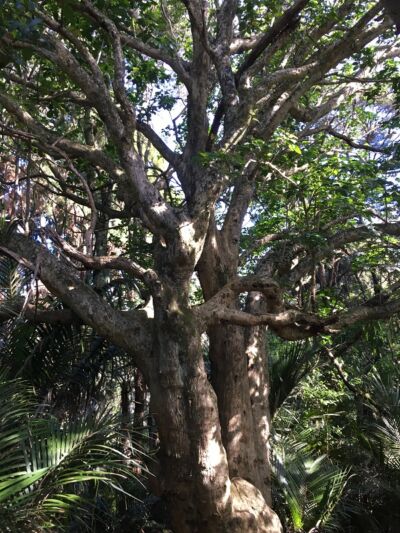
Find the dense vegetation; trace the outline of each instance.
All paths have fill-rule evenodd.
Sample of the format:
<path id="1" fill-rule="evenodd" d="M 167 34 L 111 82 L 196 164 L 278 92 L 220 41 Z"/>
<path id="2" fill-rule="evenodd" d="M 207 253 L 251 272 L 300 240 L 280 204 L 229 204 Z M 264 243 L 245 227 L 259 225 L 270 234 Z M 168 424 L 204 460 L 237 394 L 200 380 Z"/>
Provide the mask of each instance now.
<path id="1" fill-rule="evenodd" d="M 235 1 L 172 0 L 132 2 L 105 0 L 0 0 L 0 402 L 0 531 L 82 531 L 267 532 L 396 532 L 400 521 L 400 400 L 399 160 L 400 48 L 396 31 L 400 18 L 395 2 L 357 0 Z"/>

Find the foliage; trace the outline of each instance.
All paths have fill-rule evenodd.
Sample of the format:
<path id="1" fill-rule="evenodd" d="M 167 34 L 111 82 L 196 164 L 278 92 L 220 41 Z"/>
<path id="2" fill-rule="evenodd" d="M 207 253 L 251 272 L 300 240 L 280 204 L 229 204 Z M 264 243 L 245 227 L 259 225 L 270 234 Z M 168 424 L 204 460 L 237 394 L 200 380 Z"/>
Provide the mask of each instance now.
<path id="1" fill-rule="evenodd" d="M 315 343 L 311 360 L 313 364 L 304 372 L 303 360 L 310 360 L 309 345 L 299 343 L 292 352 L 288 352 L 287 347 L 276 345 L 270 372 L 272 388 L 271 397 L 281 394 L 281 404 L 275 414 L 274 468 L 276 481 L 275 498 L 281 517 L 289 531 L 309 531 L 319 527 L 323 531 L 381 531 L 383 527 L 395 531 L 398 518 L 397 511 L 400 494 L 399 429 L 399 377 L 397 347 L 397 319 L 364 333 L 361 337 L 357 334 L 340 357 L 346 381 L 329 359 L 322 356 L 324 348 Z M 286 368 L 289 354 L 293 358 L 283 375 L 290 370 L 287 383 L 295 383 L 294 387 L 279 383 L 280 367 L 273 361 L 282 357 L 282 365 Z M 329 494 L 332 499 L 321 497 L 324 491 Z"/>
<path id="2" fill-rule="evenodd" d="M 3 376 L 0 383 L 0 450 L 1 461 L 0 482 L 0 516 L 3 532 L 56 527 L 63 529 L 66 523 L 76 523 L 76 527 L 91 530 L 91 520 L 102 518 L 95 496 L 101 484 L 124 493 L 123 487 L 127 479 L 133 479 L 133 468 L 137 463 L 123 455 L 117 447 L 119 433 L 116 419 L 109 412 L 87 413 L 84 417 L 60 422 L 48 413 L 37 414 L 45 407 L 37 404 L 32 391 L 27 390 L 26 383 L 16 380 L 8 380 Z"/>
<path id="3" fill-rule="evenodd" d="M 282 499 L 282 514 L 288 516 L 284 521 L 288 526 L 288 531 L 338 531 L 342 530 L 343 519 L 348 517 L 343 507 L 337 507 L 343 497 L 349 478 L 349 471 L 340 469 L 329 462 L 325 456 L 314 458 L 307 449 L 305 444 L 286 439 L 275 446 L 274 458 L 275 468 L 274 472 Z"/>

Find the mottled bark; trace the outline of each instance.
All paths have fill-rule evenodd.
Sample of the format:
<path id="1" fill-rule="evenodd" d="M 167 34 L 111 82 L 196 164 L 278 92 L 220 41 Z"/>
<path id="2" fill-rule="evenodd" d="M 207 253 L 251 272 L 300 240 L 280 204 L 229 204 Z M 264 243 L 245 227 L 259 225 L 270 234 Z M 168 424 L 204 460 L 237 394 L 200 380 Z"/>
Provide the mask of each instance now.
<path id="1" fill-rule="evenodd" d="M 211 372 L 211 381 L 216 392 L 218 400 L 219 418 L 221 426 L 223 443 L 227 453 L 230 476 L 243 478 L 256 487 L 261 493 L 267 503 L 271 504 L 271 476 L 269 460 L 268 442 L 270 434 L 268 394 L 267 363 L 265 351 L 264 327 L 249 328 L 227 325 L 219 325 L 209 328 Z M 206 299 L 215 295 L 228 280 L 235 278 L 237 263 L 233 258 L 221 234 L 211 225 L 204 253 L 198 266 L 199 276 Z M 237 299 L 231 298 L 224 301 L 224 305 L 238 307 Z"/>
<path id="2" fill-rule="evenodd" d="M 259 488 L 259 483 L 254 444 L 254 429 L 252 420 L 246 357 L 244 349 L 244 333 L 243 328 L 234 326 L 221 326 L 210 329 L 210 358 L 212 366 L 212 374 L 211 381 L 218 397 L 218 404 L 223 442 L 227 453 L 230 476 L 244 478 Z"/>
<path id="3" fill-rule="evenodd" d="M 252 328 L 247 328 L 245 338 L 245 351 L 247 358 L 249 389 L 252 416 L 253 420 L 253 435 L 254 439 L 256 468 L 259 476 L 259 485 L 257 485 L 267 502 L 270 506 L 272 501 L 271 494 L 271 475 L 270 452 L 271 420 L 269 397 L 270 387 L 268 369 L 268 355 L 266 343 L 266 326 L 257 326 Z M 259 312 L 263 306 L 262 297 L 259 293 L 251 293 L 248 299 L 247 308 L 253 312 Z"/>
<path id="4" fill-rule="evenodd" d="M 240 409 L 243 405 L 240 400 L 236 406 L 227 401 L 225 414 L 221 414 L 221 406 L 206 374 L 200 346 L 200 336 L 190 316 L 190 311 L 186 310 L 178 320 L 174 318 L 172 324 L 168 321 L 157 327 L 157 335 L 162 341 L 162 350 L 159 357 L 160 364 L 156 382 L 150 381 L 150 390 L 152 394 L 152 404 L 160 435 L 160 461 L 164 495 L 170 504 L 171 520 L 174 531 L 181 533 L 207 532 L 240 532 L 247 531 L 275 533 L 281 531 L 280 522 L 267 504 L 261 492 L 250 482 L 242 478 L 241 473 L 248 477 L 244 467 L 254 468 L 255 464 L 246 463 L 248 456 L 245 452 L 245 444 L 251 446 L 251 432 L 244 430 L 243 423 L 248 415 L 251 421 L 251 413 L 244 413 L 239 422 L 238 430 L 244 434 L 240 441 L 241 457 L 238 452 L 238 446 L 233 446 L 237 437 L 236 428 L 230 427 L 230 432 L 224 440 L 221 434 L 220 418 L 236 407 Z M 173 337 L 165 332 L 171 330 L 173 325 Z M 227 454 L 232 460 L 228 467 Z M 179 338 L 179 347 L 175 342 Z"/>

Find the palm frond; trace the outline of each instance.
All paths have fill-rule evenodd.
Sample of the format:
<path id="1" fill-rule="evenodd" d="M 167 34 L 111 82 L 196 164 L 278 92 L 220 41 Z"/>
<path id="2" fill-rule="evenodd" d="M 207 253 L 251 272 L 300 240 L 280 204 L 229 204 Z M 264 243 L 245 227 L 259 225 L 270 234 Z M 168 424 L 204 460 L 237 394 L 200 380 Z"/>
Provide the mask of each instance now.
<path id="1" fill-rule="evenodd" d="M 269 395 L 271 414 L 272 418 L 309 370 L 312 358 L 313 358 L 315 351 L 307 342 L 300 341 L 288 344 L 282 352 L 278 350 L 271 353 L 270 360 L 270 397 Z"/>
<path id="2" fill-rule="evenodd" d="M 341 500 L 350 476 L 349 469 L 340 469 L 330 462 L 326 456 L 313 457 L 312 453 L 305 442 L 294 442 L 287 439 L 281 441 L 275 449 L 274 464 L 274 473 L 286 507 L 290 524 L 297 531 L 321 530 L 328 531 L 339 527 L 335 521 L 335 510 Z"/>
<path id="3" fill-rule="evenodd" d="M 133 468 L 137 465 L 136 461 L 125 456 L 118 448 L 120 438 L 117 419 L 111 416 L 109 410 L 60 424 L 54 417 L 48 415 L 41 418 L 35 418 L 35 408 L 32 393 L 25 390 L 25 384 L 19 380 L 9 381 L 2 379 L 0 386 L 0 523 L 8 524 L 12 516 L 13 524 L 55 524 L 73 510 L 84 509 L 91 505 L 87 492 L 89 485 L 101 483 L 127 494 L 122 485 L 129 478 L 134 479 Z"/>

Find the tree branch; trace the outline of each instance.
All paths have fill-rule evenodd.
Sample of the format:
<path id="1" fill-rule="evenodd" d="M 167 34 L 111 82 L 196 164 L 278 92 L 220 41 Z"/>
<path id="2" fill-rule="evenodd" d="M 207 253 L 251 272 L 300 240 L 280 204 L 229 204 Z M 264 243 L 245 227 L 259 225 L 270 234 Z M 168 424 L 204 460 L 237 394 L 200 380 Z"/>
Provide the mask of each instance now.
<path id="1" fill-rule="evenodd" d="M 179 224 L 172 208 L 162 198 L 156 187 L 147 180 L 143 162 L 133 149 L 131 142 L 122 144 L 121 153 L 121 161 L 123 169 L 101 151 L 90 146 L 73 142 L 56 135 L 35 121 L 29 113 L 24 110 L 13 100 L 0 91 L 0 103 L 41 142 L 41 149 L 47 153 L 60 156 L 60 150 L 66 152 L 70 158 L 82 157 L 89 161 L 95 166 L 99 166 L 111 174 L 123 189 L 129 189 L 131 203 L 138 199 L 139 208 L 147 217 L 144 221 L 146 225 L 150 224 L 150 229 L 154 232 L 174 232 Z M 20 134 L 26 135 L 24 131 Z"/>
<path id="2" fill-rule="evenodd" d="M 325 258 L 330 256 L 334 251 L 341 248 L 347 244 L 363 241 L 375 236 L 378 232 L 383 235 L 400 236 L 400 222 L 393 222 L 391 223 L 379 223 L 352 228 L 341 231 L 332 236 L 326 238 L 326 246 L 313 247 L 313 257 L 306 257 L 299 262 L 296 267 L 291 270 L 288 281 L 293 284 L 297 282 L 313 268 L 314 268 L 315 262 L 319 262 Z"/>
<path id="3" fill-rule="evenodd" d="M 145 55 L 154 59 L 159 60 L 170 66 L 172 70 L 176 73 L 179 80 L 188 88 L 190 87 L 191 81 L 189 70 L 189 65 L 185 62 L 176 57 L 171 56 L 162 50 L 151 46 L 141 41 L 129 33 L 128 28 L 123 28 L 124 32 L 121 35 L 121 40 L 122 44 L 131 48 Z"/>
<path id="4" fill-rule="evenodd" d="M 344 141 L 347 145 L 353 148 L 365 150 L 378 153 L 387 153 L 387 148 L 381 148 L 372 146 L 368 144 L 359 143 L 354 141 L 346 135 L 337 131 L 329 125 L 324 127 L 318 128 L 315 130 L 310 130 L 307 135 L 312 135 L 319 132 L 325 132 L 334 137 Z"/>
<path id="5" fill-rule="evenodd" d="M 39 308 L 35 305 L 30 303 L 25 303 L 25 298 L 20 298 L 12 302 L 8 302 L 4 306 L 4 302 L 0 302 L 0 323 L 19 317 L 22 317 L 32 324 L 39 324 L 43 323 L 54 324 L 69 324 L 80 321 L 77 316 L 68 309 L 47 309 Z M 5 250 L 0 247 L 0 251 L 6 253 Z"/>
<path id="6" fill-rule="evenodd" d="M 277 313 L 265 313 L 258 315 L 231 308 L 227 308 L 220 305 L 208 307 L 206 317 L 204 310 L 200 310 L 199 314 L 203 319 L 206 326 L 208 326 L 222 322 L 248 327 L 267 325 L 280 337 L 287 340 L 295 340 L 325 334 L 337 333 L 347 327 L 358 323 L 372 320 L 387 319 L 400 312 L 400 298 L 381 305 L 372 306 L 364 305 L 355 308 L 343 313 L 334 314 L 323 318 L 316 315 L 294 310 L 287 310 Z M 202 305 L 207 306 L 208 302 Z"/>
<path id="7" fill-rule="evenodd" d="M 282 33 L 289 28 L 293 30 L 296 27 L 299 15 L 304 8 L 308 4 L 309 0 L 296 0 L 292 7 L 285 11 L 285 12 L 264 35 L 261 36 L 256 44 L 252 47 L 252 51 L 248 55 L 239 68 L 236 74 L 236 80 L 238 81 L 244 72 L 250 68 L 269 45 L 273 43 L 280 35 Z"/>
<path id="8" fill-rule="evenodd" d="M 146 269 L 128 258 L 120 256 L 119 257 L 105 256 L 89 256 L 80 252 L 64 240 L 57 234 L 52 231 L 48 233 L 54 241 L 68 257 L 77 261 L 83 264 L 85 268 L 92 270 L 114 269 L 121 270 L 130 274 L 134 277 L 140 279 L 149 285 L 153 283 L 157 278 L 156 273 L 151 269 Z"/>
<path id="9" fill-rule="evenodd" d="M 208 121 L 207 108 L 210 89 L 210 50 L 208 39 L 206 19 L 207 15 L 207 4 L 201 0 L 182 0 L 188 12 L 191 26 L 192 42 L 192 59 L 190 67 L 191 82 L 188 88 L 187 109 L 187 140 L 183 155 L 184 161 L 188 170 L 186 182 L 182 183 L 188 201 L 192 199 L 201 177 L 198 165 L 194 164 L 194 158 L 206 148 L 208 133 Z"/>
<path id="10" fill-rule="evenodd" d="M 181 156 L 177 153 L 170 149 L 167 145 L 156 132 L 152 129 L 150 125 L 146 123 L 141 121 L 137 121 L 136 126 L 137 130 L 145 136 L 160 154 L 175 170 L 179 171 L 180 167 L 182 163 Z"/>
<path id="11" fill-rule="evenodd" d="M 98 9 L 88 0 L 82 0 L 82 4 L 84 8 L 107 32 L 110 38 L 113 51 L 114 61 L 114 73 L 113 86 L 115 95 L 117 100 L 121 106 L 123 114 L 120 113 L 122 121 L 128 135 L 132 135 L 135 127 L 136 118 L 134 108 L 127 95 L 125 87 L 125 62 L 122 47 L 121 36 L 114 22 L 102 12 Z"/>
<path id="12" fill-rule="evenodd" d="M 31 133 L 44 145 L 48 145 L 48 153 L 57 154 L 56 150 L 51 149 L 55 146 L 67 153 L 70 158 L 83 158 L 88 161 L 94 166 L 99 167 L 108 172 L 116 178 L 120 177 L 123 172 L 121 168 L 101 150 L 96 148 L 69 140 L 56 134 L 35 121 L 35 119 L 14 100 L 1 91 L 0 94 L 0 103 L 8 112 L 11 115 Z M 21 135 L 27 132 L 21 131 Z"/>
<path id="13" fill-rule="evenodd" d="M 196 313 L 206 327 L 221 322 L 226 322 L 237 325 L 250 327 L 264 325 L 269 326 L 276 334 L 285 339 L 292 340 L 314 336 L 325 333 L 336 333 L 353 324 L 370 320 L 385 319 L 400 312 L 400 299 L 388 301 L 400 286 L 400 282 L 396 283 L 386 291 L 372 298 L 363 305 L 353 307 L 344 312 L 334 313 L 327 317 L 321 317 L 312 313 L 308 313 L 295 309 L 285 309 L 282 290 L 277 282 L 269 277 L 261 274 L 232 280 L 206 302 L 196 308 Z M 257 314 L 246 312 L 233 307 L 233 303 L 238 295 L 247 292 L 260 292 L 265 299 L 267 313 Z"/>
<path id="14" fill-rule="evenodd" d="M 123 348 L 133 355 L 144 372 L 147 372 L 149 363 L 147 355 L 151 350 L 151 322 L 142 311 L 128 314 L 114 309 L 98 295 L 95 291 L 80 280 L 64 260 L 58 259 L 48 251 L 45 247 L 14 231 L 2 235 L 1 240 L 2 251 L 17 260 L 27 268 L 37 272 L 37 276 L 53 295 L 57 296 L 64 304 L 68 308 L 86 324 L 92 327 L 101 335 L 111 340 L 114 344 Z"/>
<path id="15" fill-rule="evenodd" d="M 388 27 L 388 23 L 384 22 L 377 26 L 365 29 L 365 26 L 378 14 L 381 9 L 379 4 L 368 11 L 346 34 L 342 39 L 334 43 L 318 54 L 318 61 L 314 67 L 303 80 L 296 83 L 292 88 L 284 86 L 279 89 L 279 96 L 273 96 L 268 103 L 268 111 L 257 121 L 262 125 L 257 127 L 254 133 L 259 137 L 265 140 L 269 139 L 277 127 L 284 119 L 290 111 L 297 103 L 302 96 L 330 70 L 341 61 L 347 57 L 355 53 L 383 32 Z"/>

